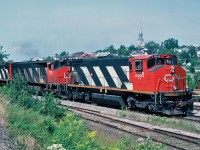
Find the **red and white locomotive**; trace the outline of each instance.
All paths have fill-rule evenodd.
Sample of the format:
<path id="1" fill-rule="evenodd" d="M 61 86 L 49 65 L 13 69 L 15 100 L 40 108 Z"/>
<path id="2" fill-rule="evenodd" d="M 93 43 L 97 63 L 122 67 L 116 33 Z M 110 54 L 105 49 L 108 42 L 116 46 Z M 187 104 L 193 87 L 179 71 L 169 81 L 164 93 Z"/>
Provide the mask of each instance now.
<path id="1" fill-rule="evenodd" d="M 29 85 L 33 86 L 41 91 L 53 91 L 59 96 L 75 100 L 94 101 L 101 104 L 117 106 L 126 106 L 131 109 L 138 108 L 146 108 L 152 112 L 162 113 L 169 115 L 184 115 L 190 113 L 193 109 L 192 93 L 187 90 L 186 77 L 186 71 L 177 64 L 177 57 L 169 54 L 163 54 L 159 55 L 142 55 L 133 57 L 109 58 L 81 59 L 69 59 L 57 61 L 42 61 L 20 62 L 1 64 L 0 67 L 0 80 L 1 84 L 11 81 L 13 76 L 17 75 L 21 75 L 28 81 Z"/>

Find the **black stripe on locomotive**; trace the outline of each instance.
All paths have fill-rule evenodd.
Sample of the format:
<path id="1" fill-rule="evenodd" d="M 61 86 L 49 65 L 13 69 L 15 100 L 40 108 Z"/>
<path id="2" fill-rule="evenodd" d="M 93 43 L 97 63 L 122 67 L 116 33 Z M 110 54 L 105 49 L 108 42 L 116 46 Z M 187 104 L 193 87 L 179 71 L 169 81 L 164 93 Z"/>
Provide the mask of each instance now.
<path id="1" fill-rule="evenodd" d="M 121 88 L 126 88 L 124 82 L 129 82 L 127 75 L 124 72 L 121 67 L 122 66 L 128 66 L 128 58 L 126 57 L 122 58 L 106 58 L 88 59 L 81 59 L 83 60 L 77 59 L 79 60 L 73 59 L 72 62 L 72 67 L 73 65 L 75 72 L 76 70 L 78 74 L 77 74 L 85 86 L 86 85 L 90 85 L 87 80 L 87 78 L 83 71 L 82 71 L 81 67 L 86 67 L 91 75 L 92 75 L 92 79 L 93 79 L 96 86 L 105 86 L 103 85 L 102 85 L 98 76 L 93 67 L 99 67 L 108 84 L 109 87 L 119 87 L 115 84 L 114 80 L 108 71 L 109 70 L 105 67 L 111 66 L 114 69 L 122 84 Z M 78 81 L 75 81 L 75 82 L 76 83 Z M 76 77 L 74 78 L 76 79 Z"/>

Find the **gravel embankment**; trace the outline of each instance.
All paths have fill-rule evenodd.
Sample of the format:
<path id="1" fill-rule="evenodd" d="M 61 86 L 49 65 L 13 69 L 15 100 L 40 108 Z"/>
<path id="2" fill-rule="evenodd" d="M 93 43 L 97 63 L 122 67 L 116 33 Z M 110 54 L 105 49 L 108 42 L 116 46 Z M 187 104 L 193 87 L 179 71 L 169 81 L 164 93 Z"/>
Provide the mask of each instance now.
<path id="1" fill-rule="evenodd" d="M 0 150 L 16 150 L 16 149 L 11 143 L 10 138 L 9 138 L 7 133 L 5 127 L 1 127 L 0 125 Z"/>
<path id="2" fill-rule="evenodd" d="M 16 150 L 17 148 L 12 144 L 11 139 L 10 139 L 6 130 L 6 125 L 5 118 L 6 112 L 4 106 L 3 104 L 2 106 L 3 98 L 4 98 L 1 94 L 0 97 L 0 150 Z"/>

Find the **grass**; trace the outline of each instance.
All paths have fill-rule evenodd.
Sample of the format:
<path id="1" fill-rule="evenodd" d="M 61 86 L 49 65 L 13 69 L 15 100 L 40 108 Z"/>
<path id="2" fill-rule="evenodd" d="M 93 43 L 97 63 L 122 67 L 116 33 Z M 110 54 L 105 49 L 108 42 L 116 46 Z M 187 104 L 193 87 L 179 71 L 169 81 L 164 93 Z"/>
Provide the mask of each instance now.
<path id="1" fill-rule="evenodd" d="M 128 111 L 127 107 L 122 107 L 120 111 L 117 112 L 117 116 L 123 118 L 127 117 L 128 115 Z"/>
<path id="2" fill-rule="evenodd" d="M 137 113 L 131 112 L 131 113 L 125 110 L 120 110 L 120 112 L 116 114 L 118 115 L 116 116 L 123 117 L 124 117 L 138 121 L 149 123 L 155 125 L 157 125 L 170 128 L 179 129 L 185 131 L 199 134 L 200 133 L 200 129 L 198 128 L 192 123 L 187 122 L 183 120 L 179 120 L 174 118 L 162 117 L 153 115 L 149 116 L 150 115 L 141 117 L 140 114 L 135 114 Z M 127 115 L 124 115 L 125 114 Z"/>
<path id="3" fill-rule="evenodd" d="M 7 117 L 8 123 L 7 127 L 11 138 L 13 138 L 19 149 L 37 149 L 41 147 L 47 147 L 50 143 L 51 145 L 51 133 L 48 128 L 52 128 L 54 124 L 53 123 L 49 117 L 45 117 L 40 115 L 39 113 L 32 110 L 26 110 L 21 107 L 16 105 L 12 105 L 7 108 L 7 113 L 9 114 Z M 46 123 L 51 121 L 51 124 Z"/>
<path id="4" fill-rule="evenodd" d="M 188 123 L 182 120 L 178 120 L 173 118 L 171 119 L 172 118 L 163 117 L 153 116 L 155 117 L 151 117 L 149 120 L 149 122 L 151 122 L 157 125 L 162 125 L 166 127 L 168 127 L 180 129 L 191 132 L 199 134 L 200 133 L 200 129 L 197 128 L 197 126 L 196 128 L 194 124 Z"/>
<path id="5" fill-rule="evenodd" d="M 110 136 L 109 137 L 102 132 L 98 131 L 90 131 L 87 127 L 84 121 L 79 118 L 79 117 L 72 113 L 67 113 L 66 117 L 58 121 L 49 116 L 44 116 L 37 112 L 32 109 L 25 109 L 22 107 L 15 104 L 9 105 L 0 105 L 2 108 L 6 108 L 1 112 L 8 114 L 6 118 L 7 122 L 7 128 L 9 132 L 10 137 L 14 140 L 16 145 L 18 145 L 18 149 L 22 150 L 31 149 L 35 150 L 42 149 L 53 149 L 53 147 L 58 147 L 60 143 L 62 147 L 66 149 L 84 150 L 91 149 L 106 149 L 110 150 L 131 149 L 142 150 L 145 146 L 154 147 L 151 149 L 163 149 L 163 145 L 156 145 L 149 139 L 142 141 L 137 140 L 139 139 L 133 139 L 127 136 L 120 136 L 116 137 Z"/>
<path id="6" fill-rule="evenodd" d="M 200 97 L 198 96 L 199 97 L 194 97 L 194 102 L 200 102 Z"/>
<path id="7" fill-rule="evenodd" d="M 117 112 L 116 116 L 123 118 L 127 118 L 132 119 L 138 121 L 149 123 L 155 125 L 157 125 L 170 128 L 179 129 L 185 131 L 199 134 L 200 133 L 200 129 L 196 127 L 193 123 L 187 122 L 183 120 L 175 119 L 176 118 L 163 117 L 152 115 L 145 116 L 147 115 L 142 116 L 142 115 L 137 113 L 128 111 L 128 109 L 126 108 L 122 108 L 121 110 Z"/>

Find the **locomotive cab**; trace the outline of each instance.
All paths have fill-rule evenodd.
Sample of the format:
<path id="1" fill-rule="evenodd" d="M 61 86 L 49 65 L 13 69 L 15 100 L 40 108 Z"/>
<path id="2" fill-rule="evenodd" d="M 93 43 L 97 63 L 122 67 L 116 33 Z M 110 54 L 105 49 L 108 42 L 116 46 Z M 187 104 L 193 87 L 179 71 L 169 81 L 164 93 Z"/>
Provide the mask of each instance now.
<path id="1" fill-rule="evenodd" d="M 71 77 L 72 68 L 69 60 L 64 60 L 66 61 L 59 61 L 51 62 L 47 64 L 47 72 L 48 76 L 47 81 L 48 84 L 52 84 L 56 85 L 61 84 L 70 83 L 72 82 Z"/>
<path id="2" fill-rule="evenodd" d="M 141 93 L 134 97 L 136 107 L 147 108 L 151 111 L 156 112 L 161 112 L 165 114 L 185 114 L 193 109 L 192 102 L 191 94 L 187 91 L 186 80 L 186 72 L 181 66 L 177 65 L 177 57 L 173 55 L 167 54 L 162 54 L 160 55 L 148 55 L 138 56 L 129 59 L 131 65 L 130 70 L 130 80 L 132 83 L 134 92 Z M 147 99 L 149 100 L 144 102 L 143 99 L 149 97 L 146 95 L 152 95 Z"/>
<path id="3" fill-rule="evenodd" d="M 141 56 L 137 56 L 133 58 L 130 58 L 131 65 L 132 65 L 130 69 L 130 80 L 133 84 L 133 89 L 137 91 L 141 91 L 160 92 L 168 92 L 181 91 L 185 91 L 187 90 L 186 85 L 186 72 L 184 69 L 177 65 L 177 57 L 169 54 L 164 54 L 166 55 L 151 55 L 145 56 L 147 55 Z"/>

